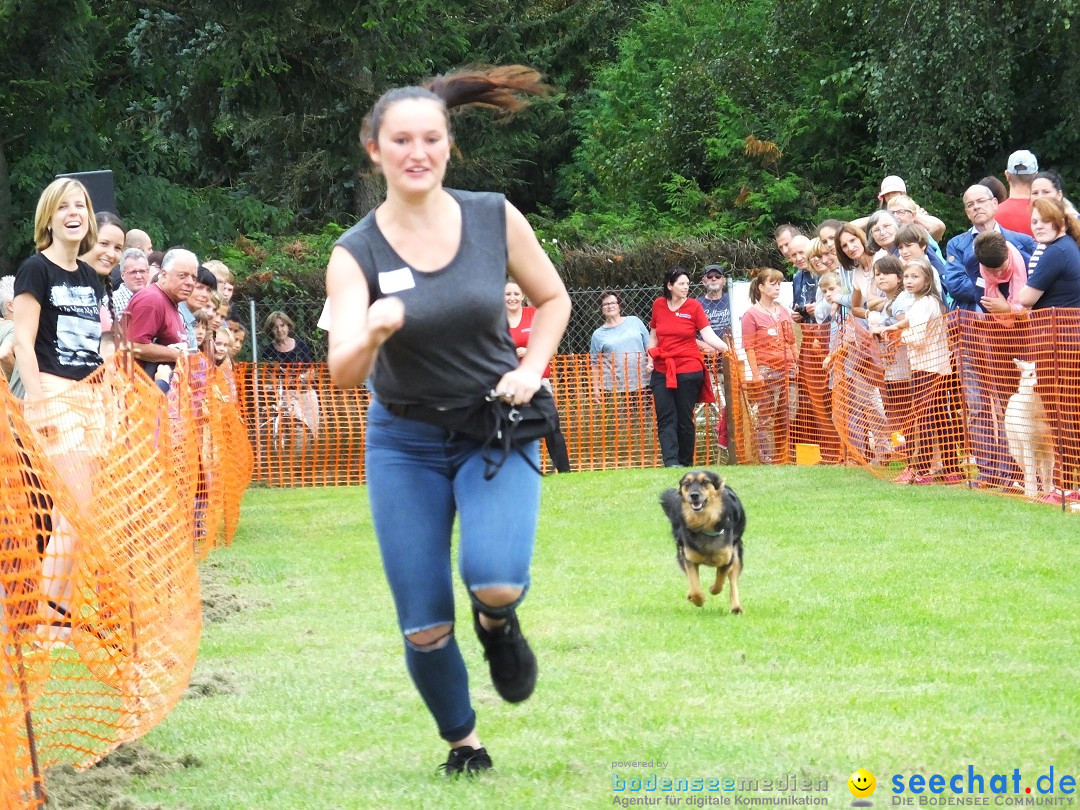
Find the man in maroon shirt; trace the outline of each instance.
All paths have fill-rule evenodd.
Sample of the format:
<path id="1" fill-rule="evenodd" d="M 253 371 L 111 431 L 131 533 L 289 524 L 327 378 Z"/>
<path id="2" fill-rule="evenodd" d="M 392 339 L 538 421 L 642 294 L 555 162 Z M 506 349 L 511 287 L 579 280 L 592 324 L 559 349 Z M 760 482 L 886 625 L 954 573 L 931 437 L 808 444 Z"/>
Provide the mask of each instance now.
<path id="1" fill-rule="evenodd" d="M 158 281 L 135 293 L 125 311 L 131 316 L 125 332 L 132 345 L 135 358 L 150 376 L 154 376 L 158 364 L 174 364 L 187 347 L 186 333 L 178 307 L 179 302 L 186 300 L 193 293 L 199 261 L 193 252 L 175 247 L 164 255 Z"/>

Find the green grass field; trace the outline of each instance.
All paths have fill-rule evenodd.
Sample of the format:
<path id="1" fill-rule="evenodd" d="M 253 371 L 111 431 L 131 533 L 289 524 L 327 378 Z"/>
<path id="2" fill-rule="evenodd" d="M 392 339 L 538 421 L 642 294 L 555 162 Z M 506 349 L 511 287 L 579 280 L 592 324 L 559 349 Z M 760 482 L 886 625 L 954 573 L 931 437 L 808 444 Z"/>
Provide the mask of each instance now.
<path id="1" fill-rule="evenodd" d="M 388 589 L 383 578 L 363 489 L 251 490 L 234 545 L 211 554 L 206 578 L 236 594 L 243 611 L 205 629 L 195 681 L 226 685 L 219 695 L 186 699 L 145 741 L 160 752 L 197 758 L 202 766 L 137 779 L 130 795 L 170 808 L 609 808 L 617 798 L 651 797 L 669 806 L 734 796 L 738 791 L 614 792 L 615 778 L 757 779 L 760 787 L 740 796 L 816 795 L 841 808 L 851 804 L 846 778 L 861 766 L 878 776 L 875 806 L 889 806 L 892 774 L 1006 773 L 1019 769 L 1028 787 L 1043 773 L 1080 775 L 1080 518 L 1047 507 L 959 489 L 896 487 L 854 469 L 743 467 L 726 473 L 748 510 L 742 617 L 729 614 L 726 592 L 698 609 L 685 600 L 686 581 L 675 565 L 673 540 L 656 498 L 677 476 L 663 469 L 547 477 L 531 592 L 519 615 L 540 662 L 540 682 L 533 698 L 515 707 L 500 702 L 490 685 L 462 591 L 457 616 L 482 736 L 498 771 L 478 780 L 447 781 L 435 772 L 446 751 L 406 674 Z M 829 785 L 822 793 L 765 794 L 761 781 L 794 775 Z M 402 509 L 423 509 L 423 492 L 403 493 Z M 664 769 L 612 767 L 624 761 L 664 762 Z"/>

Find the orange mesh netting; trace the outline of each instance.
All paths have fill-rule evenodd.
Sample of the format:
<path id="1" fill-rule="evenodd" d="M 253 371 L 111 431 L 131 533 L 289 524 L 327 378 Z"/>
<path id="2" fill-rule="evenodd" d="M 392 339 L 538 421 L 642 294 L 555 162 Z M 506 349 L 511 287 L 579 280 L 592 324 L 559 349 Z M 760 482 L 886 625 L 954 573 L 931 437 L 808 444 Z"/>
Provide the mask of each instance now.
<path id="1" fill-rule="evenodd" d="M 860 321 L 797 325 L 798 370 L 776 381 L 749 381 L 745 361 L 734 353 L 706 358 L 717 403 L 698 404 L 695 464 L 760 463 L 766 455 L 775 463 L 848 463 L 903 481 L 918 474 L 920 483 L 963 483 L 1005 493 L 1024 494 L 1024 472 L 1009 450 L 1006 411 L 1021 377 L 1013 358 L 1034 361 L 1037 380 L 1034 391 L 1046 417 L 1033 423 L 1018 411 L 1014 419 L 1017 435 L 1031 432 L 1043 463 L 1052 449 L 1053 471 L 1029 485 L 1028 496 L 1060 503 L 1079 487 L 1080 438 L 1080 310 L 1057 310 L 992 317 L 957 311 L 892 335 L 872 335 Z M 275 486 L 349 485 L 363 481 L 364 418 L 370 394 L 364 387 L 345 392 L 332 387 L 325 365 L 242 364 L 236 370 L 241 410 L 254 450 L 254 477 Z M 584 471 L 661 466 L 652 399 L 637 355 L 557 355 L 552 361 L 552 382 L 572 469 Z M 546 472 L 553 468 L 544 454 Z"/>
<path id="2" fill-rule="evenodd" d="M 370 395 L 365 387 L 344 391 L 332 386 L 325 364 L 240 364 L 236 370 L 241 408 L 255 454 L 254 477 L 273 486 L 349 485 L 362 483 L 365 418 Z M 661 466 L 651 394 L 646 386 L 627 389 L 598 387 L 598 368 L 591 355 L 559 355 L 552 359 L 552 385 L 573 470 L 592 470 Z M 726 453 L 718 443 L 717 427 L 724 409 L 720 404 L 700 404 L 697 410 L 697 463 L 704 465 L 725 463 Z M 723 374 L 719 373 L 721 358 L 708 358 L 717 399 L 724 402 Z M 549 457 L 542 453 L 546 471 L 553 469 Z M 610 362 L 628 363 L 626 359 Z"/>
<path id="3" fill-rule="evenodd" d="M 1058 309 L 988 316 L 959 310 L 889 336 L 872 334 L 858 321 L 832 325 L 805 327 L 804 347 L 813 334 L 820 343 L 831 339 L 832 357 L 823 376 L 811 362 L 800 364 L 800 389 L 810 397 L 809 407 L 801 407 L 794 433 L 806 442 L 819 425 L 820 413 L 828 412 L 840 442 L 838 457 L 901 483 L 960 484 L 1062 504 L 1074 499 L 1080 483 L 1080 311 Z M 824 459 L 832 461 L 831 431 L 826 439 L 818 438 Z M 1025 364 L 1028 382 L 1020 384 Z"/>
<path id="4" fill-rule="evenodd" d="M 22 403 L 0 387 L 0 615 L 0 807 L 36 807 L 41 803 L 44 769 L 58 764 L 91 765 L 121 743 L 139 737 L 165 717 L 185 690 L 196 656 L 201 626 L 201 606 L 195 556 L 232 539 L 241 495 L 250 477 L 250 456 L 228 384 L 228 373 L 196 356 L 180 367 L 166 396 L 140 371 L 109 364 L 87 379 L 35 403 Z"/>

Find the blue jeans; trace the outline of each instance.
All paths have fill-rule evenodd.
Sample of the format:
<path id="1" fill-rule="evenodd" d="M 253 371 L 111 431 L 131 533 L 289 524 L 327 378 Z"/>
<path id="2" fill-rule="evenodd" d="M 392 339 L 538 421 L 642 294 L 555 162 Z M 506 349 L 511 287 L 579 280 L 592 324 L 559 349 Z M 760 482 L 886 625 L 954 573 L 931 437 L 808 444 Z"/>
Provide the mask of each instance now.
<path id="1" fill-rule="evenodd" d="M 365 469 L 370 506 L 384 569 L 395 602 L 399 626 L 404 636 L 442 625 L 453 626 L 455 616 L 451 556 L 451 536 L 455 515 L 459 520 L 460 535 L 458 559 L 459 572 L 474 603 L 492 616 L 508 613 L 513 606 L 487 608 L 475 598 L 474 591 L 494 586 L 510 586 L 527 590 L 540 502 L 540 476 L 518 452 L 512 452 L 491 482 L 483 479 L 485 465 L 479 442 L 452 435 L 444 428 L 391 414 L 374 399 L 368 411 L 365 457 Z M 410 675 L 435 720 L 442 738 L 452 742 L 463 738 L 472 731 L 476 721 L 469 697 L 467 670 L 453 634 L 444 646 L 419 648 L 405 638 L 405 658 Z M 524 448 L 533 463 L 539 465 L 538 441 Z"/>

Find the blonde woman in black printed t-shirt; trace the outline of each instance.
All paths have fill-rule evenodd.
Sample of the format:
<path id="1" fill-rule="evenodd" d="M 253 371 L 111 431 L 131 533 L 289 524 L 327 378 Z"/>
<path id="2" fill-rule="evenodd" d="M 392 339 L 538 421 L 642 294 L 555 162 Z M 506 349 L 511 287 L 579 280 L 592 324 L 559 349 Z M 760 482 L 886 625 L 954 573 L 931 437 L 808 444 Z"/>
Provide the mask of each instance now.
<path id="1" fill-rule="evenodd" d="M 37 253 L 24 261 L 16 273 L 14 311 L 17 367 L 25 388 L 25 416 L 77 503 L 90 503 L 94 458 L 103 437 L 100 404 L 95 402 L 94 388 L 79 382 L 93 373 L 103 362 L 100 356 L 102 285 L 94 269 L 78 258 L 96 244 L 97 232 L 90 197 L 81 182 L 62 177 L 50 184 L 40 196 L 35 216 L 35 239 Z M 43 558 L 42 589 L 46 597 L 42 605 L 42 635 L 51 640 L 65 641 L 69 637 L 70 579 L 77 552 L 77 538 L 64 515 L 53 515 L 53 533 L 47 544 Z"/>

